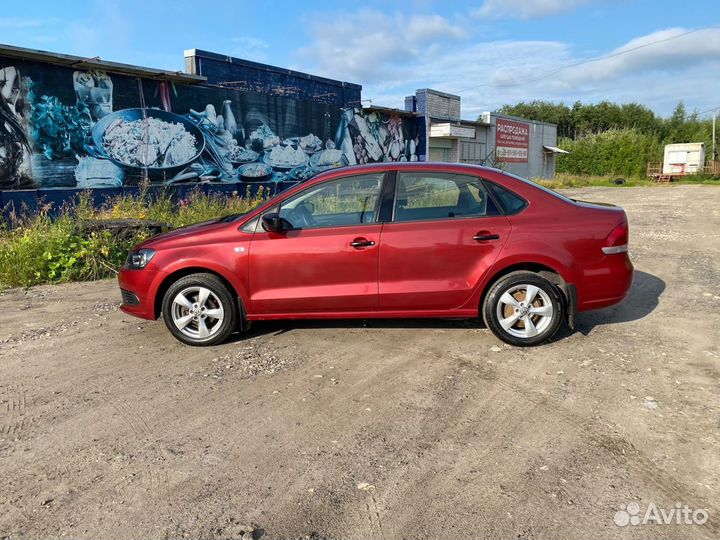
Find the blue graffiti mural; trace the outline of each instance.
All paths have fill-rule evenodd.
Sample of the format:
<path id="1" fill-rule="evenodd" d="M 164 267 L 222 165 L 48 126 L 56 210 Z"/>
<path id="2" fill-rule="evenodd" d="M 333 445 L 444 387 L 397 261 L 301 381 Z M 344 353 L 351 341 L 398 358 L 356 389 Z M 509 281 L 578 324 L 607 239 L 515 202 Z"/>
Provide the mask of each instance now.
<path id="1" fill-rule="evenodd" d="M 417 161 L 423 153 L 417 118 L 357 108 L 344 109 L 337 105 L 204 84 L 180 84 L 99 71 L 86 71 L 36 62 L 0 58 L 0 190 L 51 188 L 109 188 L 135 185 L 144 179 L 167 185 L 210 183 L 300 182 L 323 170 L 355 164 L 383 161 Z"/>

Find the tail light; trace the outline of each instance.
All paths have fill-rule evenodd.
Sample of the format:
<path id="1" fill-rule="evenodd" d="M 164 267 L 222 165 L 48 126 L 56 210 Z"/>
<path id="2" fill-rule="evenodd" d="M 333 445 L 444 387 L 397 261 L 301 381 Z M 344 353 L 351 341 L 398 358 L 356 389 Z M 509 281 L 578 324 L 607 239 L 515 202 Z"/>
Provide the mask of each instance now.
<path id="1" fill-rule="evenodd" d="M 627 252 L 628 248 L 629 230 L 627 221 L 625 220 L 615 227 L 610 233 L 605 241 L 605 245 L 602 249 L 603 253 L 607 255 Z"/>

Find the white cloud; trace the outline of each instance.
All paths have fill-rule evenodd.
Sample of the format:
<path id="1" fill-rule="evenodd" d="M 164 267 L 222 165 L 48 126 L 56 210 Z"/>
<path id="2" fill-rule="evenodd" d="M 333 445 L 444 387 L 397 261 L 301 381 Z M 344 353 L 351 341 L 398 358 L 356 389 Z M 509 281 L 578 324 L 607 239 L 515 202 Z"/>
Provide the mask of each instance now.
<path id="1" fill-rule="evenodd" d="M 473 16 L 495 19 L 516 18 L 525 19 L 541 17 L 558 14 L 562 12 L 571 11 L 580 6 L 593 2 L 595 0 L 485 0 L 481 7 L 473 11 Z"/>
<path id="2" fill-rule="evenodd" d="M 444 54 L 429 60 L 437 75 L 418 87 L 426 86 L 461 95 L 463 117 L 475 119 L 483 110 L 493 110 L 506 103 L 538 98 L 538 88 L 534 85 L 512 85 L 508 83 L 526 80 L 534 74 L 545 73 L 557 66 L 573 60 L 568 44 L 554 41 L 491 41 L 478 43 L 450 54 Z"/>
<path id="3" fill-rule="evenodd" d="M 323 23 L 309 17 L 308 27 L 312 42 L 296 52 L 299 60 L 312 71 L 324 75 L 354 82 L 363 81 L 386 87 L 406 82 L 413 72 L 408 68 L 419 61 L 439 43 L 445 43 L 463 39 L 467 34 L 463 28 L 438 15 L 407 15 L 401 14 L 389 15 L 379 11 L 363 10 L 353 13 L 341 13 L 333 15 L 333 24 L 327 24 L 328 13 L 322 17 Z"/>
<path id="4" fill-rule="evenodd" d="M 720 60 L 720 28 L 711 28 L 699 30 L 689 34 L 687 29 L 673 28 L 655 32 L 632 40 L 607 54 L 605 58 L 570 69 L 559 79 L 569 84 L 580 82 L 601 81 L 606 79 L 641 73 L 660 72 L 670 74 L 679 72 L 702 63 L 717 64 Z"/>
<path id="5" fill-rule="evenodd" d="M 517 41 L 510 40 L 472 41 L 464 31 L 463 26 L 449 25 L 457 31 L 451 40 L 444 39 L 445 32 L 408 34 L 409 17 L 401 29 L 396 26 L 397 19 L 365 11 L 362 16 L 346 16 L 338 27 L 312 28 L 310 44 L 299 54 L 300 69 L 363 84 L 363 97 L 378 105 L 402 107 L 404 97 L 418 88 L 428 87 L 462 95 L 463 118 L 475 118 L 484 110 L 493 110 L 504 104 L 539 99 L 571 103 L 575 101 L 594 102 L 606 99 L 621 102 L 634 101 L 648 105 L 661 114 L 669 114 L 678 101 L 684 100 L 688 108 L 703 110 L 718 105 L 715 90 L 720 74 L 720 28 L 701 30 L 685 35 L 687 30 L 680 28 L 662 30 L 637 37 L 617 48 L 607 51 L 600 60 L 584 63 L 591 58 L 578 53 L 570 44 L 558 41 Z M 451 22 L 441 18 L 432 27 L 439 28 Z M 559 70 L 563 66 L 578 64 L 583 64 Z"/>
<path id="6" fill-rule="evenodd" d="M 404 38 L 417 43 L 424 42 L 428 42 L 435 39 L 461 39 L 467 36 L 466 31 L 462 28 L 452 24 L 446 19 L 438 15 L 415 15 L 406 20 L 396 17 L 397 22 L 405 24 L 401 27 Z"/>
<path id="7" fill-rule="evenodd" d="M 267 58 L 267 52 L 269 45 L 267 42 L 259 38 L 250 36 L 243 36 L 241 37 L 231 38 L 234 45 L 232 49 L 232 55 L 248 60 L 265 61 Z"/>
<path id="8" fill-rule="evenodd" d="M 490 108 L 520 100 L 542 99 L 563 100 L 567 102 L 578 100 L 593 102 L 606 99 L 621 102 L 639 102 L 654 108 L 661 114 L 668 114 L 679 100 L 684 100 L 689 108 L 705 109 L 715 105 L 716 97 L 713 90 L 720 75 L 720 28 L 701 30 L 685 35 L 688 30 L 676 28 L 654 32 L 638 37 L 607 53 L 600 59 L 558 71 L 558 67 L 571 65 L 588 60 L 573 54 L 568 46 L 554 52 L 546 47 L 536 55 L 546 55 L 548 60 L 546 68 L 510 62 L 505 74 L 497 72 L 487 88 L 481 85 L 467 93 L 473 97 L 468 104 L 472 110 L 475 100 L 490 101 Z"/>

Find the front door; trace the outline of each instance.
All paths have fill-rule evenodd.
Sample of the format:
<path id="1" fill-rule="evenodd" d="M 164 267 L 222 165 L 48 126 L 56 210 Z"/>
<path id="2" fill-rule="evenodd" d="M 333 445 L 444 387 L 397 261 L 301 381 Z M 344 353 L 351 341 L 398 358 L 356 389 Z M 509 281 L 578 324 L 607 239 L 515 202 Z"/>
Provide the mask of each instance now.
<path id="1" fill-rule="evenodd" d="M 283 233 L 266 232 L 259 226 L 251 242 L 249 257 L 250 314 L 282 314 L 372 310 L 378 307 L 378 251 L 382 225 L 377 222 L 378 208 L 384 172 L 346 177 L 314 185 L 282 202 L 279 211 L 280 216 L 290 223 L 293 229 Z"/>
<path id="2" fill-rule="evenodd" d="M 384 310 L 448 310 L 461 307 L 469 300 L 480 280 L 496 259 L 511 230 L 509 220 L 499 212 L 479 178 L 460 174 L 424 172 L 398 172 L 393 221 L 384 225 L 381 237 L 379 269 L 379 307 Z"/>

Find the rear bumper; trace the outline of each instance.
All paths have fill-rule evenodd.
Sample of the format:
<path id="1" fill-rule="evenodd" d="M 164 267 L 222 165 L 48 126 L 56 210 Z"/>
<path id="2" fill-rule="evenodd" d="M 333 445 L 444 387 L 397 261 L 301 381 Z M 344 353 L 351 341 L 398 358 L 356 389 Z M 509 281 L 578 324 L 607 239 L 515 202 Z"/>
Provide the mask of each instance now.
<path id="1" fill-rule="evenodd" d="M 619 303 L 627 296 L 633 281 L 634 268 L 627 253 L 606 255 L 600 263 L 585 270 L 582 287 L 578 287 L 578 299 L 577 312 L 585 311 L 607 307 Z"/>
<path id="2" fill-rule="evenodd" d="M 157 289 L 157 284 L 162 281 L 163 273 L 151 268 L 146 268 L 142 270 L 129 270 L 124 268 L 119 271 L 118 282 L 121 290 L 122 302 L 120 309 L 124 312 L 130 315 L 145 319 L 152 320 L 156 319 L 155 312 L 155 293 Z"/>

